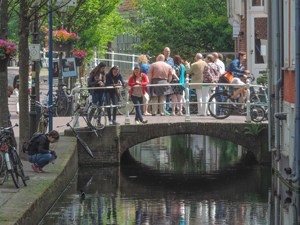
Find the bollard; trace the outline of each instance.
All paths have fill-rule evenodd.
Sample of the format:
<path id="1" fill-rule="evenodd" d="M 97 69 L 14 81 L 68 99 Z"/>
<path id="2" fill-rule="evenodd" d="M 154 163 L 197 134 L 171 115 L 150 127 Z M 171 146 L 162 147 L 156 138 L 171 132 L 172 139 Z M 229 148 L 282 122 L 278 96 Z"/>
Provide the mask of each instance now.
<path id="1" fill-rule="evenodd" d="M 125 120 L 124 124 L 127 125 L 131 124 L 130 123 L 129 110 L 129 90 L 126 86 L 125 88 L 125 93 L 126 107 L 126 111 Z"/>
<path id="2" fill-rule="evenodd" d="M 190 111 L 189 93 L 189 79 L 190 78 L 186 77 L 185 82 L 185 94 L 186 102 L 185 106 L 186 104 L 186 109 L 185 122 L 191 122 Z"/>
<path id="3" fill-rule="evenodd" d="M 251 122 L 250 107 L 251 106 L 250 103 L 250 83 L 248 79 L 246 83 L 247 92 L 247 96 L 246 109 L 246 114 L 247 112 L 246 117 L 246 122 Z"/>

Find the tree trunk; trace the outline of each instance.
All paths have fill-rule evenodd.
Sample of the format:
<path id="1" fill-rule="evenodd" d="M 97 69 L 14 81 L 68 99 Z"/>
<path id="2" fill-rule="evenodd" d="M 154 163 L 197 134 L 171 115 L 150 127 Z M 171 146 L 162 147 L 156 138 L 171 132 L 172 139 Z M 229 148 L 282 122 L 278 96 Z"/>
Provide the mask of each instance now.
<path id="1" fill-rule="evenodd" d="M 7 65 L 8 61 L 2 61 L 0 66 L 2 69 L 0 72 L 0 106 L 1 104 L 0 111 L 0 126 L 7 127 L 8 125 L 8 114 L 9 116 L 8 101 L 7 88 L 8 84 L 7 67 Z M 7 37 L 8 19 L 8 1 L 0 1 L 0 11 L 1 9 L 0 18 L 0 39 L 4 39 L 4 41 Z"/>
<path id="2" fill-rule="evenodd" d="M 28 12 L 28 8 L 25 0 L 20 0 L 20 28 L 19 51 L 19 65 L 20 85 L 20 89 L 19 102 L 20 106 L 19 121 L 20 133 L 19 138 L 20 136 L 19 143 L 19 149 L 21 149 L 22 143 L 30 138 L 29 135 L 30 131 L 29 116 L 29 108 L 28 87 L 29 65 L 29 48 L 28 44 L 29 32 L 29 19 L 27 14 Z M 21 157 L 24 157 L 23 153 L 19 150 Z"/>
<path id="3" fill-rule="evenodd" d="M 4 1 L 0 1 L 0 7 L 1 11 L 0 16 L 0 39 L 7 39 L 8 25 L 8 0 Z"/>
<path id="4" fill-rule="evenodd" d="M 9 116 L 8 101 L 7 88 L 8 84 L 7 71 L 7 64 L 8 60 L 0 60 L 0 68 L 1 66 L 0 73 L 0 106 L 1 104 L 0 111 L 0 127 L 7 127 L 8 125 L 8 114 Z"/>

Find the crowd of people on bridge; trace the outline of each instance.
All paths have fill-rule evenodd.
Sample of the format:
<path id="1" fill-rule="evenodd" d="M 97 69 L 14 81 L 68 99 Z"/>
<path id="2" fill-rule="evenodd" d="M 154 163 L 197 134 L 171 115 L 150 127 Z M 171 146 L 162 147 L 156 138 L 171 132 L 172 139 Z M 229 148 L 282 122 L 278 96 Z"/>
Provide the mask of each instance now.
<path id="1" fill-rule="evenodd" d="M 143 116 L 154 116 L 158 114 L 162 116 L 182 116 L 184 112 L 185 90 L 185 82 L 188 77 L 190 81 L 190 89 L 195 89 L 197 100 L 197 116 L 208 116 L 207 103 L 212 92 L 218 86 L 213 84 L 218 82 L 222 75 L 228 73 L 234 77 L 229 82 L 236 84 L 244 84 L 242 78 L 250 72 L 241 65 L 246 59 L 246 54 L 243 52 L 239 52 L 238 57 L 231 62 L 226 69 L 223 60 L 222 53 L 214 52 L 203 57 L 202 53 L 196 53 L 195 57 L 195 61 L 191 64 L 183 59 L 180 55 L 175 55 L 171 58 L 171 51 L 169 47 L 165 47 L 162 54 L 157 55 L 155 62 L 150 63 L 147 56 L 143 54 L 138 57 L 137 65 L 132 72 L 127 83 L 124 81 L 124 77 L 119 71 L 119 66 L 113 66 L 105 75 L 105 63 L 101 62 L 90 74 L 88 81 L 88 87 L 117 86 L 130 86 L 130 93 L 131 99 L 135 106 L 135 124 L 142 124 L 147 123 Z M 101 107 L 105 98 L 108 105 L 117 105 L 118 89 L 97 89 L 92 91 L 93 101 Z M 116 118 L 116 108 L 113 108 L 113 115 L 111 115 L 111 109 L 107 107 L 107 112 L 110 125 L 117 125 Z M 245 97 L 246 89 L 241 88 L 233 94 L 232 101 L 234 101 L 240 93 Z"/>

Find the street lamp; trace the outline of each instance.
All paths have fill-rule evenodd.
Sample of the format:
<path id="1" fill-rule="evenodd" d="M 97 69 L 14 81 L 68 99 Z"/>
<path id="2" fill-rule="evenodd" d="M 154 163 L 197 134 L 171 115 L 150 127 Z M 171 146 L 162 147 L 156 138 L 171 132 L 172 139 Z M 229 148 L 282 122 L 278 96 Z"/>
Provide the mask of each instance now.
<path id="1" fill-rule="evenodd" d="M 49 100 L 49 106 L 53 106 L 53 66 L 52 68 L 53 62 L 53 42 L 52 33 L 53 29 L 52 27 L 53 23 L 52 6 L 52 0 L 49 0 L 49 73 L 48 77 L 49 83 L 49 90 L 48 94 Z M 49 110 L 49 130 L 50 132 L 53 128 L 53 111 L 54 110 Z M 53 107 L 51 108 L 53 109 Z"/>
<path id="2" fill-rule="evenodd" d="M 39 87 L 40 59 L 40 50 L 39 35 L 38 22 L 39 14 L 36 12 L 34 16 L 32 35 L 33 35 L 33 44 L 29 46 L 30 50 L 30 57 L 33 62 L 31 74 L 31 81 L 32 87 L 31 85 L 30 102 L 30 135 L 31 137 L 36 130 L 37 121 L 36 100 L 39 100 Z M 38 3 L 39 2 L 35 1 L 32 6 L 37 10 L 38 7 Z"/>

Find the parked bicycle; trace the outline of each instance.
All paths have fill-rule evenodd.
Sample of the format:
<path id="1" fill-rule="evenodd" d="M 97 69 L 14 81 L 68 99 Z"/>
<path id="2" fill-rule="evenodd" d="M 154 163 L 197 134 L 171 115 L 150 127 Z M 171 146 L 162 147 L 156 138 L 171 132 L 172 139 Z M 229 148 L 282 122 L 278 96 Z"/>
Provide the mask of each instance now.
<path id="1" fill-rule="evenodd" d="M 43 104 L 40 102 L 36 101 L 36 107 L 40 107 L 36 110 L 40 113 L 40 116 L 37 125 L 37 131 L 41 133 L 46 133 L 48 128 L 49 122 L 49 111 L 52 110 L 52 106 L 50 106 Z"/>
<path id="2" fill-rule="evenodd" d="M 234 91 L 236 91 L 234 88 L 230 87 L 227 89 L 225 89 L 220 92 L 217 92 L 210 97 L 208 104 L 208 109 L 210 113 L 210 115 L 217 119 L 224 119 L 235 113 L 235 114 L 242 115 L 246 115 L 246 109 L 245 105 L 246 103 L 242 101 L 240 103 L 241 96 L 240 96 L 235 103 L 231 99 L 231 95 L 232 97 Z M 257 105 L 251 105 L 250 108 L 250 116 L 252 121 L 255 122 L 261 122 L 265 117 L 265 111 L 261 106 Z"/>
<path id="3" fill-rule="evenodd" d="M 118 96 L 118 104 L 117 108 L 118 114 L 123 115 L 127 114 L 126 113 L 127 96 L 125 95 L 128 93 L 129 96 L 128 89 L 127 91 L 125 88 L 119 88 L 119 92 L 117 98 Z M 135 111 L 133 102 L 131 100 L 130 95 L 129 97 L 128 95 L 129 112 L 129 114 L 133 114 L 134 112 Z"/>
<path id="4" fill-rule="evenodd" d="M 265 85 L 258 88 L 250 88 L 251 92 L 250 97 L 250 102 L 260 106 L 265 110 L 265 120 L 268 120 L 268 94 L 267 85 Z"/>
<path id="5" fill-rule="evenodd" d="M 71 104 L 71 98 L 68 97 L 67 88 L 68 87 L 64 84 L 59 86 L 55 97 L 54 99 L 55 105 L 55 112 L 56 116 L 67 116 L 67 115 L 69 112 Z"/>
<path id="6" fill-rule="evenodd" d="M 24 174 L 23 165 L 20 159 L 15 147 L 11 145 L 12 141 L 12 133 L 11 131 L 13 128 L 18 126 L 18 124 L 14 124 L 16 125 L 4 128 L 0 128 L 0 184 L 2 184 L 6 181 L 8 180 L 9 175 L 11 176 L 14 184 L 15 184 L 16 188 L 20 188 L 20 179 L 21 179 L 25 187 L 27 185 L 26 181 L 30 178 Z"/>
<path id="7" fill-rule="evenodd" d="M 90 102 L 90 96 L 87 90 L 83 89 L 78 89 L 78 86 L 76 91 L 72 91 L 73 93 L 77 91 L 77 94 L 74 94 L 75 102 L 76 102 L 74 111 L 73 115 L 75 119 L 74 124 L 77 124 L 80 117 L 82 117 L 86 123 L 95 133 L 97 136 L 97 130 L 99 130 L 104 129 L 107 123 L 107 117 L 106 119 L 104 108 Z M 100 115 L 99 113 L 101 113 L 101 117 Z"/>

